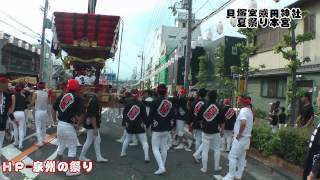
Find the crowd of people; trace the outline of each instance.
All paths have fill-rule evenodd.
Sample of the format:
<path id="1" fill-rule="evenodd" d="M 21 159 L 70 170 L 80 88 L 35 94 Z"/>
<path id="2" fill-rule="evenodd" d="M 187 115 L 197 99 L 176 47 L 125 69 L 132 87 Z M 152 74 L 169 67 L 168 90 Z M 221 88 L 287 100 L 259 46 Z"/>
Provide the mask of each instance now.
<path id="1" fill-rule="evenodd" d="M 7 130 L 9 136 L 11 136 L 14 141 L 14 145 L 21 150 L 23 149 L 23 140 L 26 135 L 27 127 L 34 123 L 37 135 L 38 145 L 40 146 L 46 134 L 47 127 L 51 127 L 56 123 L 52 121 L 51 110 L 52 90 L 48 89 L 45 89 L 45 83 L 41 82 L 36 85 L 33 85 L 29 83 L 9 83 L 6 91 L 10 94 L 11 104 L 11 109 L 12 113 L 9 117 L 12 121 L 8 122 L 9 127 Z M 30 119 L 33 121 L 32 123 Z"/>
<path id="2" fill-rule="evenodd" d="M 45 83 L 40 82 L 36 86 L 26 83 L 10 83 L 9 85 L 9 80 L 4 76 L 0 76 L 0 147 L 2 148 L 4 139 L 7 132 L 10 138 L 12 136 L 14 140 L 13 145 L 22 151 L 23 147 L 23 142 L 26 135 L 27 125 L 33 122 L 28 122 L 30 114 L 34 122 L 36 131 L 37 139 L 37 146 L 43 146 L 44 144 L 46 134 L 46 130 L 48 126 L 48 122 L 51 118 L 50 126 L 53 125 L 52 118 L 49 117 L 50 113 L 50 106 L 52 94 L 52 91 L 45 89 Z M 1 173 L 0 179 L 9 179 Z"/>
<path id="3" fill-rule="evenodd" d="M 295 123 L 295 127 L 300 128 L 309 128 L 315 126 L 313 125 L 317 126 L 316 122 L 314 120 L 314 110 L 311 101 L 311 97 L 310 93 L 306 92 L 302 97 L 299 102 L 301 103 L 300 105 L 301 107 L 298 106 L 299 111 L 298 112 L 298 116 Z M 270 123 L 272 130 L 273 134 L 274 133 L 279 129 L 283 128 L 287 126 L 288 116 L 286 113 L 286 111 L 285 107 L 281 107 L 280 105 L 280 101 L 276 101 L 276 102 L 270 104 L 269 118 L 268 119 Z M 288 111 L 290 108 L 289 106 Z"/>
<path id="4" fill-rule="evenodd" d="M 149 150 L 149 145 L 147 139 L 147 131 L 151 129 L 151 141 L 152 151 L 158 165 L 158 170 L 153 173 L 156 175 L 160 175 L 166 172 L 167 151 L 171 148 L 175 150 L 183 149 L 187 151 L 194 151 L 193 157 L 196 164 L 202 162 L 202 168 L 200 169 L 203 173 L 207 173 L 208 153 L 211 148 L 214 152 L 214 171 L 222 171 L 220 163 L 221 150 L 229 152 L 229 172 L 223 179 L 227 180 L 236 178 L 241 180 L 246 163 L 246 150 L 249 149 L 251 133 L 253 125 L 253 115 L 250 97 L 238 97 L 237 101 L 240 111 L 232 107 L 230 98 L 224 100 L 222 105 L 217 102 L 218 95 L 216 91 L 203 89 L 198 90 L 196 97 L 188 98 L 186 89 L 182 88 L 178 92 L 174 92 L 172 97 L 167 97 L 167 89 L 165 85 L 159 85 L 155 92 L 150 91 L 146 91 L 140 97 L 138 90 L 134 89 L 130 92 L 126 92 L 124 97 L 119 101 L 124 105 L 122 126 L 124 127 L 124 135 L 117 141 L 122 142 L 121 158 L 127 156 L 127 148 L 130 142 L 133 146 L 137 144 L 137 138 L 141 142 L 146 163 L 150 163 Z M 192 140 L 194 140 L 194 148 L 192 146 Z"/>
<path id="5" fill-rule="evenodd" d="M 76 80 L 78 81 L 80 85 L 94 85 L 94 84 L 96 80 L 96 76 L 94 74 L 95 71 L 90 69 L 85 69 L 80 71 L 78 71 L 80 72 L 74 75 Z"/>
<path id="6" fill-rule="evenodd" d="M 192 151 L 192 139 L 195 139 L 195 144 L 193 157 L 196 163 L 202 162 L 201 172 L 207 172 L 208 151 L 213 148 L 215 163 L 214 170 L 219 171 L 223 168 L 220 165 L 220 154 L 222 141 L 226 141 L 225 151 L 229 151 L 229 172 L 224 179 L 241 178 L 245 165 L 245 155 L 249 146 L 253 120 L 253 115 L 250 104 L 251 100 L 249 97 L 238 97 L 238 104 L 241 109 L 236 120 L 236 110 L 230 106 L 230 99 L 225 99 L 222 106 L 217 103 L 218 96 L 216 91 L 198 90 L 196 98 L 187 98 L 188 92 L 182 88 L 172 97 L 168 97 L 166 85 L 159 85 L 155 92 L 147 91 L 142 95 L 134 88 L 119 100 L 124 106 L 122 117 L 122 124 L 125 130 L 120 157 L 126 157 L 128 144 L 135 138 L 141 142 L 146 163 L 150 163 L 149 148 L 147 132 L 151 131 L 151 141 L 152 151 L 159 168 L 153 174 L 160 175 L 166 172 L 167 151 L 170 147 L 177 150 L 182 149 Z M 93 143 L 97 162 L 109 162 L 102 155 L 100 148 L 101 140 L 99 130 L 101 122 L 101 108 L 99 100 L 104 89 L 100 86 L 96 86 L 93 95 L 88 102 L 84 102 L 79 93 L 80 83 L 74 79 L 68 81 L 65 91 L 53 103 L 50 97 L 51 92 L 45 89 L 45 84 L 40 82 L 35 90 L 30 94 L 31 100 L 27 100 L 25 87 L 20 84 L 15 85 L 14 92 L 8 91 L 8 79 L 1 75 L 0 82 L 0 102 L 1 107 L 0 136 L 0 144 L 2 148 L 7 123 L 13 124 L 15 140 L 14 144 L 19 148 L 23 148 L 23 141 L 25 134 L 25 110 L 33 106 L 35 110 L 35 122 L 37 138 L 37 146 L 41 147 L 45 144 L 46 126 L 49 116 L 47 112 L 48 104 L 52 104 L 52 119 L 57 122 L 57 138 L 58 142 L 57 155 L 57 161 L 63 160 L 63 151 L 68 148 L 67 160 L 75 160 L 79 143 L 77 132 L 81 127 L 87 128 L 87 137 L 82 149 L 79 159 L 84 161 L 89 159 L 85 156 L 89 148 Z M 66 176 L 72 176 L 80 174 L 67 171 Z M 187 134 L 192 132 L 194 138 Z M 2 174 L 3 179 L 8 179 Z"/>
<path id="7" fill-rule="evenodd" d="M 173 93 L 173 97 L 168 97 L 166 85 L 160 84 L 155 91 L 146 91 L 142 93 L 135 89 L 125 92 L 119 101 L 124 106 L 122 114 L 122 125 L 124 129 L 123 137 L 118 141 L 122 143 L 120 157 L 126 157 L 130 143 L 136 146 L 139 139 L 144 153 L 144 162 L 150 163 L 148 132 L 151 132 L 151 146 L 158 168 L 153 174 L 158 175 L 166 173 L 167 151 L 171 148 L 175 150 L 195 151 L 192 155 L 194 162 L 202 164 L 201 172 L 206 173 L 208 169 L 208 153 L 210 149 L 214 151 L 214 171 L 221 171 L 222 167 L 220 163 L 221 149 L 229 153 L 229 172 L 222 180 L 241 179 L 246 165 L 246 153 L 249 148 L 254 119 L 254 115 L 250 97 L 244 96 L 237 96 L 237 108 L 232 107 L 230 98 L 224 99 L 222 104 L 218 103 L 218 93 L 213 90 L 199 89 L 194 97 L 189 97 L 186 89 L 182 88 L 177 92 Z M 100 148 L 101 139 L 99 130 L 101 123 L 101 107 L 99 100 L 104 90 L 103 86 L 97 85 L 89 101 L 85 102 L 79 94 L 80 84 L 78 80 L 70 79 L 67 84 L 65 91 L 53 102 L 51 90 L 45 90 L 45 83 L 40 82 L 34 90 L 22 84 L 16 84 L 13 88 L 8 87 L 8 79 L 4 76 L 0 76 L 0 149 L 2 147 L 8 124 L 14 127 L 14 145 L 18 148 L 23 149 L 23 141 L 26 134 L 26 109 L 34 109 L 34 115 L 37 139 L 36 145 L 40 147 L 45 145 L 45 139 L 48 119 L 52 116 L 52 121 L 57 123 L 57 138 L 58 142 L 57 161 L 68 160 L 77 160 L 78 132 L 82 127 L 86 128 L 87 136 L 79 157 L 83 161 L 89 160 L 86 156 L 88 150 L 93 143 L 96 156 L 96 162 L 109 162 L 102 155 Z M 315 158 L 319 153 L 320 146 L 317 144 L 319 133 L 315 130 L 310 144 L 309 161 L 314 163 L 308 166 L 311 177 L 318 171 L 319 158 Z M 284 113 L 285 109 L 277 102 L 272 105 L 270 112 L 271 125 L 275 126 L 274 121 L 280 122 L 281 126 L 286 118 Z M 310 107 L 310 97 L 306 94 L 303 98 L 305 105 L 306 112 L 311 112 Z M 66 176 L 74 176 L 80 174 L 68 171 Z M 63 152 L 68 149 L 67 159 L 63 157 Z M 1 173 L 1 179 L 9 179 Z M 48 113 L 52 103 L 52 114 Z M 310 117 L 309 113 L 301 117 Z"/>

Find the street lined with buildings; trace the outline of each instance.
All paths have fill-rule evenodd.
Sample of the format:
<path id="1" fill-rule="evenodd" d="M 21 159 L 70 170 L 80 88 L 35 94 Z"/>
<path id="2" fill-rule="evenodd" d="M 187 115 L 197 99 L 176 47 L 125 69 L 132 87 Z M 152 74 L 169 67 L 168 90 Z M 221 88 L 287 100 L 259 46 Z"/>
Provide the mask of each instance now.
<path id="1" fill-rule="evenodd" d="M 153 0 L 138 0 L 134 3 L 123 0 L 108 2 L 101 0 L 90 0 L 76 3 L 71 0 L 45 0 L 38 13 L 31 15 L 34 8 L 33 2 L 24 8 L 11 12 L 9 7 L 0 8 L 0 143 L 2 170 L 0 180 L 19 179 L 65 179 L 66 175 L 77 179 L 159 179 L 276 180 L 295 179 L 312 180 L 320 176 L 320 119 L 319 115 L 320 103 L 320 42 L 320 0 L 267 0 L 263 2 L 256 0 L 175 0 L 171 1 Z M 42 161 L 49 166 L 49 162 L 57 162 L 61 172 L 39 173 Z M 41 23 L 41 35 L 32 29 L 30 21 Z M 22 164 L 28 165 L 19 172 L 8 173 L 12 168 Z M 80 172 L 88 164 L 94 161 L 92 173 Z M 28 23 L 22 16 L 28 16 Z"/>

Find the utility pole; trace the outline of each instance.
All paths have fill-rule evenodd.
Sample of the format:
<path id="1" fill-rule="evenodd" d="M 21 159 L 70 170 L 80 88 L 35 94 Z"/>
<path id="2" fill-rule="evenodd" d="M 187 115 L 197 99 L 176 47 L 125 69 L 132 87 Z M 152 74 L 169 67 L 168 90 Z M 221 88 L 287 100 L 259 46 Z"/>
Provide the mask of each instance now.
<path id="1" fill-rule="evenodd" d="M 186 49 L 185 66 L 184 82 L 184 86 L 189 92 L 189 74 L 190 70 L 191 52 L 191 47 L 192 29 L 192 0 L 187 0 L 188 4 L 185 6 L 187 6 L 188 14 L 187 32 L 187 42 Z"/>
<path id="2" fill-rule="evenodd" d="M 189 92 L 189 78 L 190 70 L 191 52 L 191 43 L 193 27 L 192 5 L 192 0 L 182 0 L 178 3 L 179 2 L 174 3 L 174 5 L 168 8 L 171 9 L 174 16 L 177 14 L 177 9 L 180 9 L 187 10 L 187 16 L 188 14 L 187 21 L 187 39 L 186 50 L 185 63 L 184 82 L 184 86 Z M 180 5 L 182 5 L 182 7 L 176 7 Z M 185 38 L 186 37 L 182 38 L 185 39 Z"/>
<path id="3" fill-rule="evenodd" d="M 120 92 L 119 89 L 119 81 L 120 65 L 121 55 L 122 45 L 123 31 L 124 27 L 124 23 L 121 19 L 120 21 L 121 25 L 122 25 L 121 32 L 120 46 L 119 50 L 118 65 L 116 79 L 116 91 L 119 92 Z M 119 111 L 120 113 L 120 110 Z"/>
<path id="4" fill-rule="evenodd" d="M 291 113 L 290 124 L 293 125 L 294 125 L 296 120 L 296 96 L 297 92 L 296 81 L 296 73 L 297 69 L 293 68 L 292 71 L 292 97 L 291 108 L 290 115 Z M 295 31 L 297 24 L 297 22 L 296 21 L 292 21 L 291 24 L 291 47 L 293 52 L 296 52 L 296 48 L 297 44 L 296 42 Z M 296 55 L 294 55 L 293 60 L 294 61 L 298 60 L 297 59 Z"/>
<path id="5" fill-rule="evenodd" d="M 43 67 L 45 55 L 44 56 L 45 50 L 44 52 L 45 44 L 45 32 L 47 19 L 48 7 L 49 3 L 48 1 L 50 0 L 45 0 L 44 14 L 43 19 L 43 23 L 41 39 L 41 45 L 40 62 L 40 71 L 39 69 L 40 77 L 39 76 L 40 80 L 40 81 L 44 81 L 44 74 Z"/>
<path id="6" fill-rule="evenodd" d="M 144 72 L 144 54 L 142 51 L 141 55 L 139 55 L 137 56 L 141 58 L 141 66 L 140 81 L 141 81 L 140 84 L 141 82 L 140 87 L 142 91 L 144 88 L 144 82 L 142 80 Z"/>

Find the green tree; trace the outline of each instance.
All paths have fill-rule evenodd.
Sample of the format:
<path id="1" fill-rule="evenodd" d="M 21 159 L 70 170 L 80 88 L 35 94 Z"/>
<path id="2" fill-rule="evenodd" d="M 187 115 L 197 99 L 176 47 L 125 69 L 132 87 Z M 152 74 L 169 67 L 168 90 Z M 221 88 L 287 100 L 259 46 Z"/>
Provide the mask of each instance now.
<path id="1" fill-rule="evenodd" d="M 200 56 L 199 58 L 198 56 L 199 64 L 199 71 L 196 77 L 198 81 L 197 86 L 200 88 L 205 88 L 207 87 L 207 83 L 209 78 L 208 69 L 207 70 L 208 61 L 206 57 L 204 56 Z"/>
<path id="2" fill-rule="evenodd" d="M 242 28 L 237 31 L 246 37 L 246 42 L 236 44 L 236 48 L 237 47 L 239 52 L 240 52 L 240 67 L 234 66 L 231 67 L 231 72 L 235 74 L 238 74 L 240 77 L 245 79 L 245 91 L 243 92 L 237 92 L 238 95 L 248 95 L 248 76 L 257 72 L 261 69 L 265 68 L 265 65 L 259 65 L 259 67 L 258 68 L 250 67 L 249 58 L 254 55 L 256 54 L 256 52 L 260 46 L 261 45 L 257 45 L 254 41 L 258 29 L 252 29 Z"/>
<path id="3" fill-rule="evenodd" d="M 215 70 L 216 74 L 215 76 L 218 82 L 219 97 L 224 98 L 232 97 L 232 95 L 234 87 L 234 83 L 230 77 L 229 76 L 225 76 L 226 71 L 225 66 L 225 46 L 222 44 L 217 47 L 214 54 L 214 55 L 216 63 Z"/>
<path id="4" fill-rule="evenodd" d="M 224 76 L 226 71 L 225 68 L 225 62 L 224 64 L 225 58 L 224 56 L 225 52 L 225 47 L 222 43 L 221 45 L 219 45 L 216 49 L 214 54 L 216 63 L 216 76 L 219 77 L 219 78 Z"/>
<path id="5" fill-rule="evenodd" d="M 250 29 L 242 28 L 237 31 L 246 37 L 246 42 L 240 43 L 239 42 L 236 46 L 238 49 L 240 53 L 240 67 L 236 67 L 236 66 L 231 67 L 231 72 L 238 74 L 243 78 L 245 79 L 245 92 L 240 93 L 243 95 L 247 95 L 248 94 L 247 89 L 248 91 L 248 78 L 250 74 L 253 74 L 262 69 L 266 67 L 264 65 L 260 65 L 259 68 L 256 68 L 250 67 L 249 60 L 249 58 L 255 54 L 259 47 L 256 43 L 255 45 L 254 39 L 258 30 L 259 29 Z"/>
<path id="6" fill-rule="evenodd" d="M 302 34 L 296 35 L 296 30 L 298 22 L 296 20 L 292 20 L 291 22 L 291 26 L 289 29 L 289 33 L 284 35 L 282 40 L 279 44 L 274 47 L 274 52 L 278 54 L 281 53 L 284 59 L 288 60 L 288 65 L 287 65 L 291 78 L 288 84 L 288 92 L 287 94 L 289 103 L 291 103 L 291 119 L 290 123 L 293 125 L 296 119 L 296 101 L 300 93 L 298 93 L 298 89 L 296 83 L 296 78 L 297 70 L 305 63 L 310 61 L 309 57 L 298 58 L 298 53 L 296 49 L 297 45 L 301 44 L 304 42 L 314 39 L 314 34 L 309 32 Z M 308 12 L 304 12 L 303 15 L 304 17 L 308 15 Z"/>

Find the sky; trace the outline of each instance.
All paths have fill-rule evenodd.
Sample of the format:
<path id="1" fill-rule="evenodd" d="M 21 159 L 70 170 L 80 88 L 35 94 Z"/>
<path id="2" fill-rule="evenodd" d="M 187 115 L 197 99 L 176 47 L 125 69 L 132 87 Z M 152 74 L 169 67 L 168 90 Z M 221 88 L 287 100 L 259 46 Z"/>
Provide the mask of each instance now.
<path id="1" fill-rule="evenodd" d="M 96 14 L 111 15 L 116 15 L 120 16 L 124 22 L 124 33 L 123 37 L 119 79 L 129 79 L 134 69 L 138 68 L 138 72 L 140 72 L 141 59 L 137 56 L 143 51 L 146 56 L 152 51 L 155 30 L 162 25 L 166 25 L 175 26 L 174 18 L 168 7 L 179 0 L 97 0 Z M 0 9 L 0 30 L 31 43 L 38 43 L 39 36 L 34 33 L 41 33 L 43 13 L 39 8 L 44 5 L 44 0 L 7 0 L 2 2 Z M 232 27 L 225 17 L 227 8 L 247 8 L 249 0 L 235 0 L 233 3 L 201 25 L 202 36 L 205 37 L 207 30 L 213 32 L 213 40 L 225 35 L 239 36 L 235 28 Z M 87 8 L 88 0 L 49 0 L 50 5 L 50 9 L 47 17 L 51 20 L 53 12 L 58 11 L 68 12 L 87 13 Z M 201 19 L 224 4 L 228 0 L 193 0 L 193 10 L 197 19 Z M 295 0 L 281 0 L 278 4 L 271 0 L 256 0 L 258 4 L 258 8 L 280 8 L 297 1 Z M 106 66 L 109 71 L 117 72 L 119 55 L 118 52 L 113 60 L 108 60 Z M 220 35 L 216 33 L 216 27 L 219 21 L 223 22 L 224 26 L 224 33 Z M 51 41 L 52 35 L 50 30 L 46 30 L 46 38 Z M 9 16 L 11 16 L 19 22 L 28 27 L 28 29 L 13 21 Z M 31 35 L 31 37 L 25 34 Z"/>

